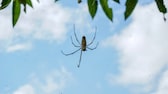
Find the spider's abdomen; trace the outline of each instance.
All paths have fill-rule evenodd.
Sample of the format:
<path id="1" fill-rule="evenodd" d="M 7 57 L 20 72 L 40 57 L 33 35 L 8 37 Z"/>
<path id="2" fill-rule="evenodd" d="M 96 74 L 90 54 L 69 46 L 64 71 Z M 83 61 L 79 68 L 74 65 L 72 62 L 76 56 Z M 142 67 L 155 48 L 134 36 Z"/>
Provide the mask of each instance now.
<path id="1" fill-rule="evenodd" d="M 81 47 L 82 51 L 86 51 L 86 43 L 87 45 L 86 41 L 86 37 L 84 36 L 83 35 L 82 40 Z"/>

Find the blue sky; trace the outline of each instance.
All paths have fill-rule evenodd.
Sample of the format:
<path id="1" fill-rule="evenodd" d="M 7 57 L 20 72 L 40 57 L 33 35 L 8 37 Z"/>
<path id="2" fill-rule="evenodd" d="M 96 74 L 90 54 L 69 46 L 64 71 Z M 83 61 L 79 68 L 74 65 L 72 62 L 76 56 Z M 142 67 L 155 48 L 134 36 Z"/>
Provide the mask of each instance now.
<path id="1" fill-rule="evenodd" d="M 7 9 L 0 11 L 0 56 L 0 94 L 79 94 L 166 94 L 168 91 L 168 81 L 166 80 L 168 77 L 168 41 L 167 43 L 168 37 L 168 23 L 163 21 L 163 14 L 159 13 L 153 0 L 141 0 L 133 13 L 129 19 L 125 22 L 123 14 L 125 9 L 124 7 L 124 1 L 119 5 L 110 1 L 110 3 L 114 11 L 114 21 L 112 22 L 108 20 L 102 11 L 101 7 L 99 5 L 98 12 L 94 20 L 92 20 L 88 12 L 87 5 L 85 4 L 85 0 L 81 4 L 77 4 L 76 0 L 69 2 L 65 0 L 61 0 L 55 4 L 52 0 L 40 0 L 40 4 L 34 0 L 33 2 L 34 8 L 32 9 L 28 7 L 27 13 L 22 13 L 18 22 L 14 29 L 12 28 L 11 19 L 11 4 Z M 79 62 L 80 51 L 70 56 L 64 56 L 61 52 L 61 50 L 68 53 L 77 49 L 71 43 L 71 35 L 74 39 L 73 30 L 73 26 L 74 24 L 79 41 L 84 34 L 88 42 L 92 40 L 95 31 L 95 27 L 97 27 L 97 35 L 95 41 L 91 46 L 94 47 L 98 41 L 99 43 L 97 49 L 90 51 L 83 52 L 80 69 L 76 67 Z M 168 2 L 165 0 L 166 7 L 168 7 Z M 166 13 L 166 18 L 168 18 Z"/>

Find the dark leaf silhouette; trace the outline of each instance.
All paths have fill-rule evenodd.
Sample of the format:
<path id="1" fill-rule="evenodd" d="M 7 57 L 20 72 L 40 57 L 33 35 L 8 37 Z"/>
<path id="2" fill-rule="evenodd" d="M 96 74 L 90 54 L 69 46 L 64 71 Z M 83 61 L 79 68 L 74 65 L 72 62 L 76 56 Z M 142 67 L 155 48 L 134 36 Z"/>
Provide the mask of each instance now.
<path id="1" fill-rule="evenodd" d="M 13 16 L 12 17 L 13 21 L 13 25 L 14 27 L 17 22 L 20 15 L 20 4 L 19 0 L 14 0 L 13 3 L 13 7 L 12 10 L 13 8 L 12 14 Z"/>
<path id="2" fill-rule="evenodd" d="M 104 12 L 108 18 L 112 21 L 113 19 L 113 15 L 112 8 L 109 8 L 108 4 L 108 0 L 100 0 L 100 3 Z"/>
<path id="3" fill-rule="evenodd" d="M 115 1 L 116 3 L 120 3 L 120 0 L 112 0 Z"/>
<path id="4" fill-rule="evenodd" d="M 167 10 L 164 4 L 163 0 L 155 0 L 155 1 L 160 12 L 164 13 L 163 14 L 167 13 Z M 166 21 L 166 19 L 164 15 L 163 18 L 164 16 L 164 21 Z"/>
<path id="5" fill-rule="evenodd" d="M 129 16 L 130 16 L 134 9 L 138 1 L 139 0 L 127 0 L 125 6 L 126 6 L 126 10 L 124 14 L 126 20 Z"/>
<path id="6" fill-rule="evenodd" d="M 89 12 L 92 18 L 94 18 L 96 14 L 97 10 L 98 4 L 97 0 L 89 0 L 87 1 L 88 5 Z"/>
<path id="7" fill-rule="evenodd" d="M 5 8 L 10 4 L 11 0 L 3 0 L 1 3 L 0 10 L 4 9 Z"/>

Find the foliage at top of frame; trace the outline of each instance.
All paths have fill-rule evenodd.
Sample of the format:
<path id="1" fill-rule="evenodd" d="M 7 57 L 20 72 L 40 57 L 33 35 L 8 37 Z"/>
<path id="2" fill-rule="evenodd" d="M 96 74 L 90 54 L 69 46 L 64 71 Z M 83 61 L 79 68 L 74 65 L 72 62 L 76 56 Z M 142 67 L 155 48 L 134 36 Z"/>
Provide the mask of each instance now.
<path id="1" fill-rule="evenodd" d="M 26 12 L 26 7 L 27 5 L 33 8 L 33 6 L 31 0 L 11 0 L 13 1 L 9 0 L 2 0 L 1 4 L 0 9 L 1 10 L 5 8 L 12 2 L 12 20 L 13 28 L 15 26 L 20 16 L 21 5 L 23 5 L 25 14 Z"/>
<path id="2" fill-rule="evenodd" d="M 12 2 L 12 21 L 13 27 L 15 26 L 20 16 L 21 5 L 23 5 L 24 9 L 23 11 L 26 13 L 26 7 L 27 5 L 32 8 L 33 8 L 33 4 L 32 4 L 31 0 L 2 0 L 0 8 L 0 10 L 2 10 L 9 6 L 8 5 Z M 113 11 L 111 7 L 109 7 L 109 3 L 107 2 L 111 1 L 116 2 L 118 4 L 120 4 L 120 0 L 87 0 L 88 8 L 89 13 L 93 20 L 95 17 L 97 12 L 98 6 L 99 3 L 100 5 L 101 6 L 103 11 L 104 11 L 104 13 L 109 20 L 113 21 Z M 127 20 L 130 16 L 135 8 L 138 2 L 138 0 L 126 0 L 125 5 L 126 8 L 124 14 L 125 20 Z M 163 13 L 163 17 L 164 21 L 166 21 L 165 14 L 167 13 L 167 9 L 165 5 L 163 0 L 155 0 L 156 6 L 157 6 L 159 11 L 162 13 Z M 77 0 L 78 5 L 79 4 L 82 3 L 82 0 Z M 59 1 L 60 0 L 55 0 L 55 2 Z M 38 0 L 37 0 L 37 2 L 41 2 Z"/>
<path id="3" fill-rule="evenodd" d="M 164 2 L 163 0 L 155 0 L 157 6 L 160 12 L 162 12 L 164 14 L 163 17 L 165 22 L 166 20 L 165 16 L 164 16 L 167 12 L 167 8 L 165 7 Z"/>

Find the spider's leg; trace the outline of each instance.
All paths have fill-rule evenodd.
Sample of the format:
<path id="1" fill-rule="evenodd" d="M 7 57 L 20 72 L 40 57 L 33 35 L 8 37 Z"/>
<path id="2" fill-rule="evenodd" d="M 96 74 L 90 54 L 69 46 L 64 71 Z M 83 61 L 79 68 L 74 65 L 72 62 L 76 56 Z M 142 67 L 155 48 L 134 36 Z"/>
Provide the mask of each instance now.
<path id="1" fill-rule="evenodd" d="M 71 40 L 72 44 L 76 47 L 81 47 L 77 45 L 73 42 L 73 41 L 72 37 L 71 35 Z"/>
<path id="2" fill-rule="evenodd" d="M 91 45 L 94 41 L 96 36 L 97 26 L 95 29 L 95 33 L 93 39 L 92 40 L 87 46 Z"/>
<path id="3" fill-rule="evenodd" d="M 82 50 L 81 50 L 79 62 L 78 67 L 79 69 L 80 65 L 82 56 Z"/>
<path id="4" fill-rule="evenodd" d="M 75 24 L 74 26 L 74 32 L 75 38 L 78 43 L 79 45 L 80 43 L 77 37 L 75 30 Z"/>
<path id="5" fill-rule="evenodd" d="M 87 46 L 88 49 L 92 50 L 96 49 L 99 43 L 97 42 L 96 46 L 93 48 L 91 48 Z"/>
<path id="6" fill-rule="evenodd" d="M 79 51 L 81 48 L 77 49 L 76 51 L 69 53 L 68 54 L 63 52 L 62 50 L 61 52 L 62 54 L 66 56 L 71 55 Z"/>

